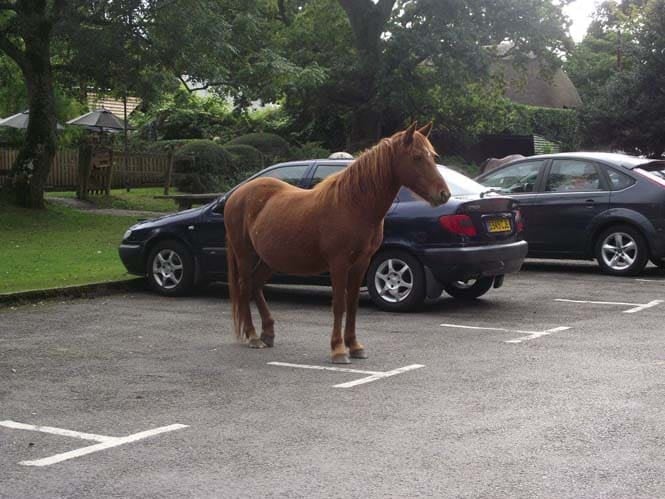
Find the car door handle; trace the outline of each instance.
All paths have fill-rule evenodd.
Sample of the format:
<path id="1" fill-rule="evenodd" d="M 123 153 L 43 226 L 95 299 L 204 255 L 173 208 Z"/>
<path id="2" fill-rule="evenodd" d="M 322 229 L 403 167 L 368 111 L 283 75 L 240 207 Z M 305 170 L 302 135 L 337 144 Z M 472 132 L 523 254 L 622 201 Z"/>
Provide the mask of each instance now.
<path id="1" fill-rule="evenodd" d="M 585 202 L 587 208 L 594 208 L 595 206 L 595 201 L 592 199 L 587 199 Z"/>

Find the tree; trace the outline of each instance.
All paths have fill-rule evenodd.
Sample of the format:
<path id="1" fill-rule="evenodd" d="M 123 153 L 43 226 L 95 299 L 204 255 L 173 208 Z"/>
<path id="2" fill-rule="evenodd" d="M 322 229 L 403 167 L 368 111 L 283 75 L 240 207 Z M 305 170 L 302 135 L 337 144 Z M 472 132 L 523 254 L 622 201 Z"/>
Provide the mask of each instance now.
<path id="1" fill-rule="evenodd" d="M 14 186 L 18 202 L 23 206 L 37 208 L 43 207 L 43 189 L 56 149 L 56 122 L 54 88 L 51 61 L 51 37 L 54 25 L 60 17 L 65 4 L 64 0 L 10 0 L 0 4 L 0 49 L 20 67 L 26 85 L 30 116 L 25 143 L 20 152 L 13 170 Z"/>
<path id="2" fill-rule="evenodd" d="M 38 208 L 43 207 L 43 189 L 56 148 L 54 92 L 55 76 L 71 88 L 78 88 L 82 99 L 90 87 L 118 96 L 132 93 L 148 101 L 157 97 L 164 88 L 175 88 L 177 82 L 200 87 L 214 86 L 224 93 L 239 96 L 261 78 L 244 72 L 245 81 L 236 76 L 251 63 L 251 54 L 261 54 L 262 42 L 257 29 L 258 9 L 262 2 L 250 0 L 99 0 L 0 0 L 0 49 L 19 66 L 26 85 L 31 119 L 25 143 L 13 168 L 14 189 L 20 205 Z"/>
<path id="3" fill-rule="evenodd" d="M 300 66 L 318 65 L 323 76 L 320 82 L 309 81 L 309 88 L 296 82 L 296 87 L 287 90 L 287 106 L 291 109 L 297 107 L 288 102 L 295 96 L 298 102 L 311 104 L 305 114 L 323 117 L 332 109 L 345 118 L 349 147 L 356 148 L 365 146 L 402 125 L 405 119 L 421 112 L 427 96 L 428 86 L 433 84 L 460 93 L 467 84 L 487 77 L 492 58 L 500 56 L 492 49 L 502 42 L 511 41 L 512 48 L 506 55 L 521 63 L 530 53 L 556 63 L 558 54 L 568 50 L 567 24 L 560 7 L 547 0 L 533 0 L 527 3 L 517 0 L 498 2 L 483 0 L 460 2 L 453 0 L 295 0 L 291 2 L 281 2 L 278 18 L 284 20 L 281 38 L 285 47 L 300 46 L 294 53 Z M 307 43 L 302 43 L 304 18 L 315 26 L 314 36 L 306 37 Z M 330 39 L 340 39 L 333 52 L 322 52 L 318 49 Z M 311 108 L 318 103 L 319 112 Z"/>
<path id="4" fill-rule="evenodd" d="M 649 0 L 645 2 L 635 2 L 631 5 L 630 14 L 622 29 L 623 36 L 621 64 L 615 63 L 603 82 L 602 73 L 589 72 L 587 78 L 595 84 L 596 90 L 590 93 L 582 116 L 587 146 L 603 146 L 653 157 L 661 157 L 665 152 L 665 134 L 662 124 L 662 118 L 665 113 L 665 36 L 662 30 L 665 20 L 665 0 Z M 582 70 L 577 78 L 587 74 Z"/>

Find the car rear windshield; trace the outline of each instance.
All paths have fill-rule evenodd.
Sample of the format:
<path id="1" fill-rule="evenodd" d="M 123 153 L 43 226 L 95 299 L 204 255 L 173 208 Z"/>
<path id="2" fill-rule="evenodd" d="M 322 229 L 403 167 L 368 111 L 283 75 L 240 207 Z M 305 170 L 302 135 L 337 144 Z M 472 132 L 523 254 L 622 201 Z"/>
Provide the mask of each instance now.
<path id="1" fill-rule="evenodd" d="M 638 166 L 633 170 L 645 176 L 650 177 L 657 181 L 661 184 L 665 184 L 665 161 L 656 161 L 658 160 L 645 163 Z"/>
<path id="2" fill-rule="evenodd" d="M 446 182 L 453 196 L 459 196 L 476 195 L 488 189 L 463 174 L 443 165 L 438 165 L 438 169 Z"/>

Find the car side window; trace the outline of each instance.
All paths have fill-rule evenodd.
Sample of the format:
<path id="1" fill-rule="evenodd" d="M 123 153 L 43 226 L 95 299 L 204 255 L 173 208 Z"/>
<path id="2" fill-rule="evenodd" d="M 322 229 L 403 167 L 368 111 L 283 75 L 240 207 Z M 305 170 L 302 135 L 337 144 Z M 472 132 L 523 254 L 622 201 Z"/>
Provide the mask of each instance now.
<path id="1" fill-rule="evenodd" d="M 606 169 L 610 183 L 610 187 L 613 191 L 625 189 L 635 183 L 634 179 L 626 174 L 618 171 L 612 168 L 608 168 Z"/>
<path id="2" fill-rule="evenodd" d="M 323 164 L 317 166 L 316 170 L 312 179 L 311 185 L 312 187 L 316 185 L 329 176 L 337 173 L 341 171 L 345 168 L 345 165 L 329 165 Z"/>
<path id="3" fill-rule="evenodd" d="M 546 192 L 582 192 L 599 191 L 604 190 L 600 180 L 600 176 L 595 165 L 586 161 L 562 159 L 553 161 L 546 183 Z"/>
<path id="4" fill-rule="evenodd" d="M 308 168 L 308 165 L 291 165 L 273 169 L 266 172 L 259 176 L 261 178 L 269 177 L 278 179 L 296 186 L 300 185 L 301 180 Z"/>
<path id="5" fill-rule="evenodd" d="M 484 186 L 499 189 L 504 193 L 529 193 L 534 191 L 539 173 L 543 165 L 543 160 L 536 161 L 527 161 L 505 167 L 491 173 L 484 178 L 481 182 Z"/>

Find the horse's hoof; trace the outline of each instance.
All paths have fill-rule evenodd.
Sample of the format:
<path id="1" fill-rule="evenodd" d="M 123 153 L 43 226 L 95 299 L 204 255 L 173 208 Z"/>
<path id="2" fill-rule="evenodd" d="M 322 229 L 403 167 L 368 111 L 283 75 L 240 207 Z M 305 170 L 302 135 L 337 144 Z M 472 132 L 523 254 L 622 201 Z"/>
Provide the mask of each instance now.
<path id="1" fill-rule="evenodd" d="M 332 363 L 335 364 L 350 364 L 351 362 L 347 354 L 339 354 L 337 355 L 332 356 Z"/>
<path id="2" fill-rule="evenodd" d="M 250 340 L 249 340 L 248 344 L 249 348 L 258 349 L 262 349 L 267 347 L 268 345 L 258 338 L 254 338 Z"/>
<path id="3" fill-rule="evenodd" d="M 262 335 L 260 339 L 264 343 L 266 347 L 270 347 L 269 348 L 274 346 L 274 336 L 272 336 Z"/>
<path id="4" fill-rule="evenodd" d="M 353 351 L 350 352 L 350 357 L 354 359 L 365 359 L 369 358 L 365 350 L 366 349 L 361 349 L 363 348 Z"/>

